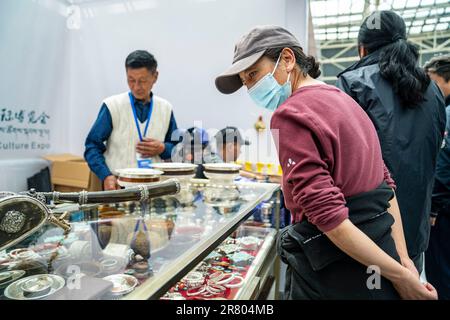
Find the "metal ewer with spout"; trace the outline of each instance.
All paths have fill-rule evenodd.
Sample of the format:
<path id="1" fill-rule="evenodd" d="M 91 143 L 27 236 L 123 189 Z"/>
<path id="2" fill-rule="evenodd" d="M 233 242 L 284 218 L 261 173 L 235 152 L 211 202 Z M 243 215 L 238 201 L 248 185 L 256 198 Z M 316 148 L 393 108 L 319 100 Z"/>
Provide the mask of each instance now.
<path id="1" fill-rule="evenodd" d="M 0 252 L 17 244 L 37 231 L 47 222 L 49 222 L 63 229 L 65 233 L 69 233 L 71 229 L 70 225 L 65 219 L 67 215 L 64 214 L 58 217 L 54 216 L 52 211 L 47 205 L 48 200 L 55 203 L 68 202 L 77 203 L 81 205 L 92 203 L 112 203 L 130 201 L 139 201 L 144 203 L 153 198 L 175 194 L 180 191 L 180 185 L 177 179 L 173 179 L 162 182 L 146 185 L 140 185 L 135 187 L 119 190 L 110 191 L 90 192 L 85 191 L 64 193 L 60 192 L 37 192 L 33 189 L 27 192 L 17 194 L 10 192 L 0 192 Z"/>

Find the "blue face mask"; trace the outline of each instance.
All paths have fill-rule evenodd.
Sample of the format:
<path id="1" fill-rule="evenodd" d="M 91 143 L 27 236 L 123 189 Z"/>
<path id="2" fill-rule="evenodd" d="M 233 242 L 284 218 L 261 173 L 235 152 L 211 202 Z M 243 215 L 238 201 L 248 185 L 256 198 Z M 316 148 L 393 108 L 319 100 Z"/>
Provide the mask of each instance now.
<path id="1" fill-rule="evenodd" d="M 263 108 L 267 109 L 271 111 L 275 111 L 292 93 L 292 89 L 290 80 L 290 74 L 289 72 L 287 80 L 284 85 L 280 85 L 276 80 L 273 75 L 277 67 L 281 57 L 281 53 L 276 64 L 274 70 L 266 75 L 256 83 L 253 87 L 248 90 L 249 95 L 257 105 Z"/>

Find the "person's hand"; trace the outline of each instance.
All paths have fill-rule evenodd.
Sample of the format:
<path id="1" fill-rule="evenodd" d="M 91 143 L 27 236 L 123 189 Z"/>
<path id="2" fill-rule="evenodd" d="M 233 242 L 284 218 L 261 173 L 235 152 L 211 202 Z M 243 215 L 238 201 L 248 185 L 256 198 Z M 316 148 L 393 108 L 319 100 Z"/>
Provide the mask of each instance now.
<path id="1" fill-rule="evenodd" d="M 142 142 L 139 142 L 136 146 L 136 152 L 140 153 L 141 154 L 143 158 L 150 158 L 161 154 L 165 149 L 165 144 L 160 141 L 154 139 L 148 138 L 144 138 Z"/>
<path id="2" fill-rule="evenodd" d="M 190 153 L 186 155 L 184 160 L 187 162 L 192 163 L 194 158 L 192 154 L 191 155 Z"/>
<path id="3" fill-rule="evenodd" d="M 408 257 L 403 257 L 405 258 L 401 258 L 401 264 L 411 272 L 419 279 L 420 279 L 420 275 L 413 261 Z"/>
<path id="4" fill-rule="evenodd" d="M 428 283 L 421 283 L 418 277 L 414 273 L 409 270 L 405 268 L 404 273 L 396 282 L 392 282 L 395 288 L 399 294 L 402 299 L 407 300 L 438 300 L 438 295 L 436 289 L 432 285 Z"/>
<path id="5" fill-rule="evenodd" d="M 120 186 L 118 185 L 117 178 L 113 175 L 109 175 L 111 176 L 106 177 L 103 182 L 103 186 L 105 191 L 112 190 L 116 190 L 120 189 Z"/>

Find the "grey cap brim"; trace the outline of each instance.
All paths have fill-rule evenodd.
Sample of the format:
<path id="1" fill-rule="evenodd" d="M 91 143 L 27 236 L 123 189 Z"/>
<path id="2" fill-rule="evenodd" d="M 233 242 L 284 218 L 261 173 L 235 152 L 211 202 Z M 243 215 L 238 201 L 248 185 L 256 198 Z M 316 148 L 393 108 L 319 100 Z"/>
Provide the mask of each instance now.
<path id="1" fill-rule="evenodd" d="M 215 83 L 218 90 L 222 93 L 226 94 L 230 94 L 235 92 L 243 86 L 243 84 L 239 76 L 239 73 L 246 70 L 258 61 L 264 54 L 266 50 L 263 50 L 238 61 L 234 62 L 231 67 L 216 78 Z"/>

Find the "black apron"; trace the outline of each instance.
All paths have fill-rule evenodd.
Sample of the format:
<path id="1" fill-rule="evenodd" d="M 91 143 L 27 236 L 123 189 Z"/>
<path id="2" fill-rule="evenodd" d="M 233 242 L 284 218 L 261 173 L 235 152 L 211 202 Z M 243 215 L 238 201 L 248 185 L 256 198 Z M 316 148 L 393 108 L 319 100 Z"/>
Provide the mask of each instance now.
<path id="1" fill-rule="evenodd" d="M 287 264 L 285 294 L 284 299 L 363 299 L 367 300 L 380 299 L 396 299 L 400 298 L 390 281 L 380 276 L 380 285 L 375 289 L 369 289 L 368 281 L 373 284 L 369 278 L 374 275 L 373 271 L 368 273 L 368 268 L 352 258 L 338 248 L 314 225 L 304 219 L 304 221 L 286 227 L 279 233 L 277 241 L 277 250 L 283 262 Z M 390 231 L 395 219 L 386 211 L 393 196 L 393 190 L 384 182 L 374 190 L 346 198 L 346 205 L 349 209 L 349 219 L 384 251 L 396 260 L 400 260 Z"/>

